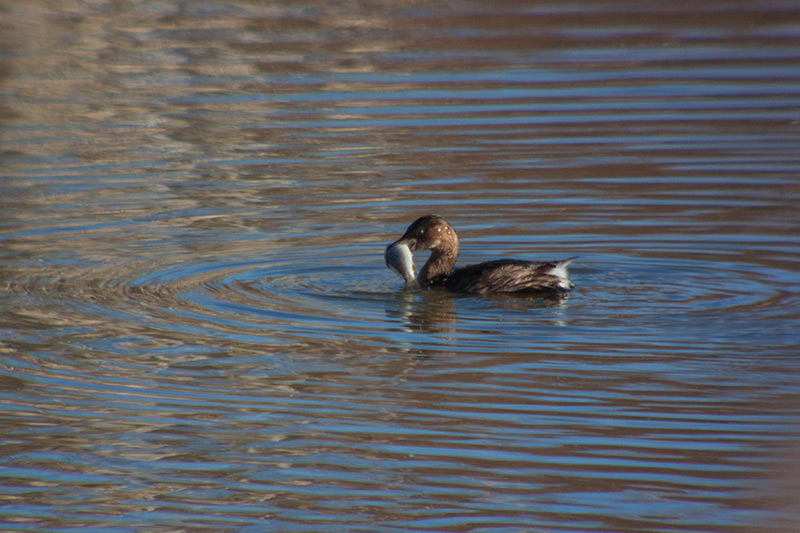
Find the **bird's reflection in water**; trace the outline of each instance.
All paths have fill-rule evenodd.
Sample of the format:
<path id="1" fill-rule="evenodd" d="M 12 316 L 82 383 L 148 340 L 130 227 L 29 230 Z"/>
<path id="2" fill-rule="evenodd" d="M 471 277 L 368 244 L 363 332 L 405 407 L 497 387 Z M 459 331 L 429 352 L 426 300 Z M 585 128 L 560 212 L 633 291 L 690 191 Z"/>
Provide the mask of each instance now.
<path id="1" fill-rule="evenodd" d="M 470 295 L 456 295 L 441 289 L 409 291 L 404 289 L 393 294 L 397 305 L 387 310 L 387 315 L 402 322 L 407 330 L 429 333 L 446 333 L 455 331 L 459 318 L 458 302 L 478 298 Z M 568 292 L 542 295 L 502 294 L 481 298 L 485 305 L 495 308 L 517 311 L 533 311 L 537 309 L 565 307 L 570 297 Z M 462 309 L 461 314 L 467 313 Z"/>

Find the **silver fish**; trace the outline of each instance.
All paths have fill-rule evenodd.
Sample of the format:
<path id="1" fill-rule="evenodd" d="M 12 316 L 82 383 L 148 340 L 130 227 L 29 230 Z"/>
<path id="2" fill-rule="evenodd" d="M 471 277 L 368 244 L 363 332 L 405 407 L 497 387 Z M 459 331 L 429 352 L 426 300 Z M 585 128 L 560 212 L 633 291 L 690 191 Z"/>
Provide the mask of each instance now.
<path id="1" fill-rule="evenodd" d="M 408 245 L 403 243 L 396 243 L 387 246 L 385 253 L 385 261 L 387 266 L 393 271 L 404 279 L 406 289 L 415 288 L 419 286 L 416 279 L 415 268 L 413 261 L 413 255 Z"/>

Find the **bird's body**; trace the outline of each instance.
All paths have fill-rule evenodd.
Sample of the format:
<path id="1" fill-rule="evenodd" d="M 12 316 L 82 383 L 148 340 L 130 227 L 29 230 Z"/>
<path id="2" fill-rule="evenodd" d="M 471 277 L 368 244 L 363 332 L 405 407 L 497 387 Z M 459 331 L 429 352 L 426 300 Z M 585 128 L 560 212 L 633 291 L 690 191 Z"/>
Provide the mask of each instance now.
<path id="1" fill-rule="evenodd" d="M 441 286 L 450 291 L 481 294 L 531 292 L 560 292 L 569 290 L 574 286 L 568 278 L 566 269 L 573 259 L 553 262 L 535 262 L 511 259 L 501 259 L 470 265 L 455 269 L 449 274 L 429 280 L 428 286 L 435 287 Z"/>

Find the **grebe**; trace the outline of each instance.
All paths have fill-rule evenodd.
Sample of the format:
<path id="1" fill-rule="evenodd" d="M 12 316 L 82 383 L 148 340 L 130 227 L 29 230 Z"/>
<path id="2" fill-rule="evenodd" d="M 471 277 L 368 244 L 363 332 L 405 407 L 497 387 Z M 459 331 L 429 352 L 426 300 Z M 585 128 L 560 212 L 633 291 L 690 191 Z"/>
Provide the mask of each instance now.
<path id="1" fill-rule="evenodd" d="M 401 238 L 387 246 L 385 256 L 386 265 L 405 280 L 406 288 L 420 287 L 425 288 L 441 287 L 453 292 L 484 294 L 503 293 L 528 293 L 557 294 L 565 292 L 574 287 L 568 276 L 567 267 L 575 258 L 570 258 L 562 261 L 536 262 L 512 259 L 502 259 L 475 264 L 453 270 L 459 251 L 459 242 L 456 232 L 443 217 L 431 214 L 419 218 L 411 224 Z M 412 252 L 430 250 L 431 256 L 416 276 L 415 276 Z"/>

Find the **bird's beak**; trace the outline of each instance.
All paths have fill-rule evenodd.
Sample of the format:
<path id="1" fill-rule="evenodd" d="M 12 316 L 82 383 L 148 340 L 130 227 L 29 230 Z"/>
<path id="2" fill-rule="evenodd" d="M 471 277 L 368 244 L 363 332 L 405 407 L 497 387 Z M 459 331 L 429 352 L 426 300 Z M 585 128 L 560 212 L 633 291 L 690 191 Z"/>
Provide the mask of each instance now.
<path id="1" fill-rule="evenodd" d="M 408 246 L 409 250 L 413 252 L 417 250 L 417 240 L 414 238 L 405 238 L 402 237 L 391 245 L 389 246 L 402 245 Z"/>

